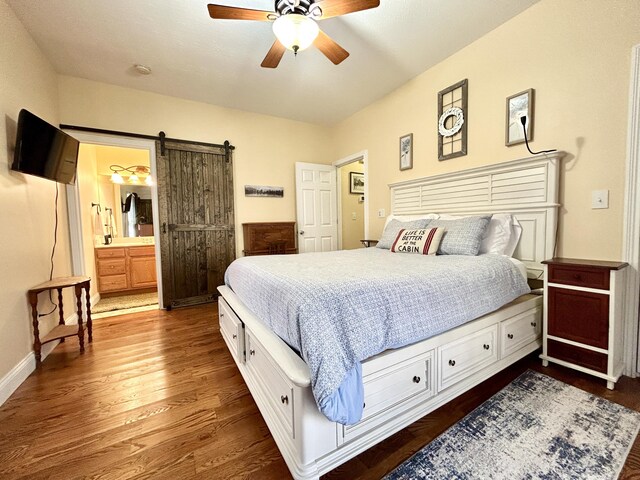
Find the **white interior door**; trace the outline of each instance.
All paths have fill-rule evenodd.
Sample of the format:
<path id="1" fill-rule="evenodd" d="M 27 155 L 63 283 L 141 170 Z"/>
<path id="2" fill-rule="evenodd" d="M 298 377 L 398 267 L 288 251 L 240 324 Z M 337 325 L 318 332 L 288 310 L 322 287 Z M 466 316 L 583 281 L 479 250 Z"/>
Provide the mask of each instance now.
<path id="1" fill-rule="evenodd" d="M 315 164 L 296 162 L 296 185 L 298 248 L 300 253 L 332 251 L 337 249 L 337 202 L 336 167 L 331 165 Z"/>

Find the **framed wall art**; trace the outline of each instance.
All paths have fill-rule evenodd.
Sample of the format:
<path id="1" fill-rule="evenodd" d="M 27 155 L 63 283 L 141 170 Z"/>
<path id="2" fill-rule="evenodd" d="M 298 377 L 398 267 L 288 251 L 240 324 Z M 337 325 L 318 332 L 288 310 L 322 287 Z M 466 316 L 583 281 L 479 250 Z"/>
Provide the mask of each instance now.
<path id="1" fill-rule="evenodd" d="M 401 171 L 411 169 L 413 166 L 413 134 L 411 133 L 400 137 L 399 143 L 399 168 Z"/>
<path id="2" fill-rule="evenodd" d="M 534 89 L 529 89 L 511 96 L 506 99 L 506 115 L 505 138 L 505 146 L 511 146 L 525 142 L 524 131 L 521 118 L 526 117 L 525 125 L 527 134 L 527 141 L 533 140 L 534 104 Z"/>
<path id="3" fill-rule="evenodd" d="M 440 161 L 466 155 L 467 153 L 467 130 L 468 124 L 467 120 L 468 110 L 468 80 L 465 79 L 443 90 L 438 93 L 438 158 Z"/>
<path id="4" fill-rule="evenodd" d="M 364 184 L 365 186 L 364 178 L 364 173 L 356 172 L 349 172 L 350 186 L 350 194 L 364 194 Z"/>

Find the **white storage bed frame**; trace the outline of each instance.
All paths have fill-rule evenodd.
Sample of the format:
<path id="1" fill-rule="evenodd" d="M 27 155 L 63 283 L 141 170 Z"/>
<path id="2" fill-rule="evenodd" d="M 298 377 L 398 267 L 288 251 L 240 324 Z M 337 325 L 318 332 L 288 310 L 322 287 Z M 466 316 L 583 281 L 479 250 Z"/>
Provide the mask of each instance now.
<path id="1" fill-rule="evenodd" d="M 253 315 L 231 289 L 223 285 L 220 289 L 219 316 L 221 333 L 293 476 L 297 479 L 316 479 L 439 407 L 540 347 L 542 315 L 542 297 L 533 295 L 525 295 L 496 311 L 442 334 L 403 348 L 386 351 L 363 362 L 365 401 L 363 421 L 348 427 L 330 421 L 319 412 L 311 390 L 309 371 L 303 360 Z M 479 168 L 391 184 L 391 212 L 398 215 L 436 212 L 454 214 L 513 213 L 522 225 L 523 233 L 515 256 L 525 264 L 530 278 L 541 278 L 544 271 L 540 262 L 553 256 L 557 224 L 559 167 L 564 152 L 557 152 Z"/>

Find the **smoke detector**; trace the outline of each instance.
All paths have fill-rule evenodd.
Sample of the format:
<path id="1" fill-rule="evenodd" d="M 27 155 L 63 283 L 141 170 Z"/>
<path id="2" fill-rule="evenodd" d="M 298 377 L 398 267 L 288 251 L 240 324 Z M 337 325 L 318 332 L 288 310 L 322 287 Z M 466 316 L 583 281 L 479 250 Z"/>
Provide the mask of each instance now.
<path id="1" fill-rule="evenodd" d="M 151 68 L 147 66 L 140 64 L 135 64 L 134 67 L 136 71 L 142 75 L 147 75 L 151 74 Z"/>

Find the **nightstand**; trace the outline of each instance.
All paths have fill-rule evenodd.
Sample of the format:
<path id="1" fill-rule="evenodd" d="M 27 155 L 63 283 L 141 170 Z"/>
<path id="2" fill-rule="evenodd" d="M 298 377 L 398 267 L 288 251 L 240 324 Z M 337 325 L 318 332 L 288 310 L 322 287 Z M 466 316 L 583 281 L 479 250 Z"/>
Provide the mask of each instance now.
<path id="1" fill-rule="evenodd" d="M 627 263 L 577 259 L 556 258 L 542 262 L 545 266 L 543 332 L 543 352 L 540 357 L 545 367 L 551 362 L 575 369 L 607 380 L 607 388 L 613 389 L 623 370 L 623 321 L 622 312 Z"/>

